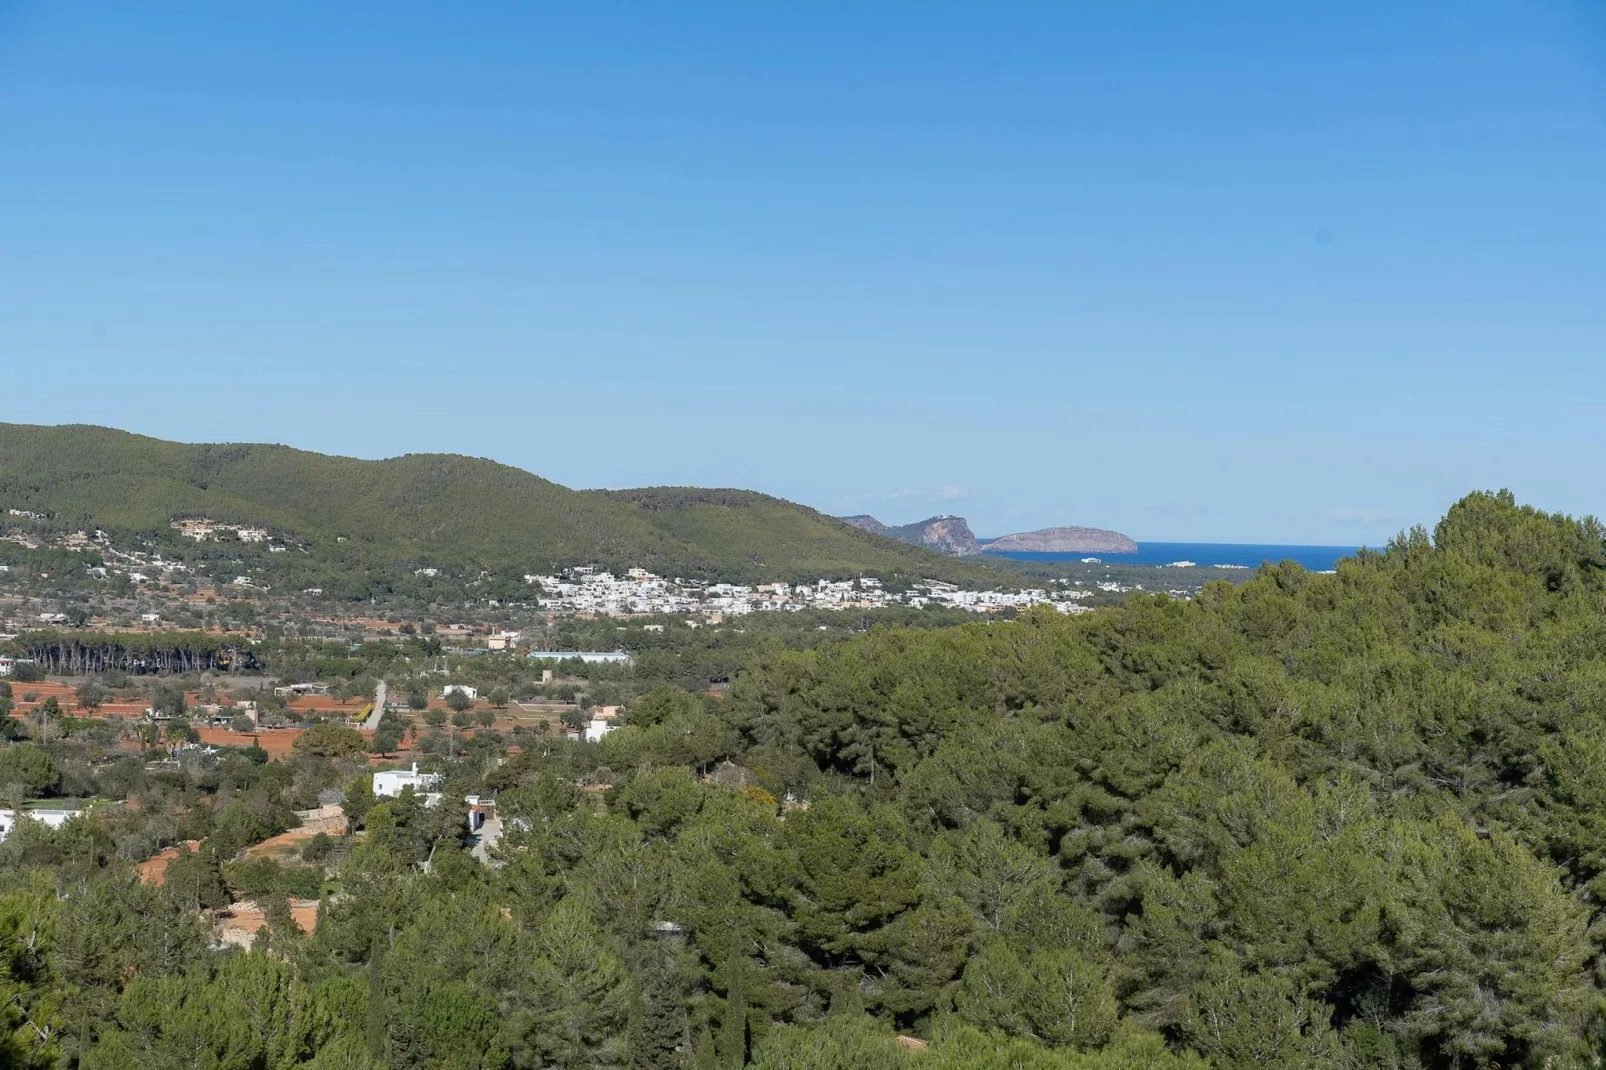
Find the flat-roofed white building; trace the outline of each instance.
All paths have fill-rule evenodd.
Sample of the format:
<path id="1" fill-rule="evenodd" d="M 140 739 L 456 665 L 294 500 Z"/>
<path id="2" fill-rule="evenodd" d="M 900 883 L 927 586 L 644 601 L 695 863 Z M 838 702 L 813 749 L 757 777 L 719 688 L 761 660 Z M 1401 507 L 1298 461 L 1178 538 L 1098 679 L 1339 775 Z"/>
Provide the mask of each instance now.
<path id="1" fill-rule="evenodd" d="M 427 795 L 437 792 L 444 779 L 441 773 L 420 773 L 416 761 L 410 769 L 377 771 L 373 774 L 372 787 L 373 794 L 377 797 L 399 797 L 407 787 L 412 787 L 416 793 Z"/>
<path id="2" fill-rule="evenodd" d="M 83 813 L 83 809 L 72 809 L 61 807 L 26 808 L 21 811 L 22 818 L 39 821 L 53 829 L 59 829 L 74 817 Z M 4 840 L 14 828 L 19 818 L 18 811 L 8 808 L 0 810 L 0 840 Z"/>

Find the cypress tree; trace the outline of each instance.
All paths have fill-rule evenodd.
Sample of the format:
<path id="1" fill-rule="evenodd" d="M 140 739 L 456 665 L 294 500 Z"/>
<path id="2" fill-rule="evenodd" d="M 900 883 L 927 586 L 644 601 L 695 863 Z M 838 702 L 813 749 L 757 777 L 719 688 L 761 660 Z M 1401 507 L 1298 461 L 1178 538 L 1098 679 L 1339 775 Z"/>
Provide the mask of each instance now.
<path id="1" fill-rule="evenodd" d="M 366 1027 L 368 1047 L 373 1058 L 383 1063 L 386 1059 L 388 1027 L 388 1008 L 386 1004 L 382 976 L 384 949 L 382 938 L 377 935 L 373 939 L 368 970 L 368 1010 Z"/>
<path id="2" fill-rule="evenodd" d="M 680 1008 L 671 973 L 661 965 L 644 970 L 637 992 L 631 1026 L 631 1065 L 634 1070 L 676 1070 L 680 1065 L 678 1048 L 683 1032 Z"/>
<path id="3" fill-rule="evenodd" d="M 733 948 L 726 964 L 727 993 L 725 1010 L 721 1025 L 718 1049 L 721 1066 L 733 1070 L 740 1070 L 747 1065 L 749 1036 L 748 1031 L 747 1000 L 745 988 L 746 965 L 741 952 Z"/>
<path id="4" fill-rule="evenodd" d="M 694 1049 L 692 1065 L 697 1070 L 719 1070 L 718 1041 L 706 1025 L 700 1032 Z"/>

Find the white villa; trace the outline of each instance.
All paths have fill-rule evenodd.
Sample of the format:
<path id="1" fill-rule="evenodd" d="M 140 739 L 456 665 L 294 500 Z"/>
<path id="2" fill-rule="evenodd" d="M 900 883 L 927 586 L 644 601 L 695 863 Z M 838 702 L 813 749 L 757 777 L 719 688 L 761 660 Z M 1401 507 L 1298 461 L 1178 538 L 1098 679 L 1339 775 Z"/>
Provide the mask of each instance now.
<path id="1" fill-rule="evenodd" d="M 417 793 L 423 795 L 427 805 L 433 806 L 442 798 L 438 790 L 445 778 L 439 773 L 420 773 L 416 761 L 409 770 L 386 770 L 373 773 L 372 790 L 375 797 L 399 797 L 406 788 L 411 787 Z"/>

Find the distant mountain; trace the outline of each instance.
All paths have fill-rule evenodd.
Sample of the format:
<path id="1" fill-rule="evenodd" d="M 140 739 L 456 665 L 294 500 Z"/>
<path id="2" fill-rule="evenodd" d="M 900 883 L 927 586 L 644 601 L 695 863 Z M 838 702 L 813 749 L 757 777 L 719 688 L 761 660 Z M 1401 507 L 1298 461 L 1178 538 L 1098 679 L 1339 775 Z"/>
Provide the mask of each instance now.
<path id="1" fill-rule="evenodd" d="M 906 526 L 893 528 L 888 532 L 892 537 L 955 556 L 969 556 L 979 552 L 977 541 L 964 518 L 952 516 L 938 516 Z"/>
<path id="2" fill-rule="evenodd" d="M 1050 528 L 980 541 L 973 535 L 964 517 L 940 516 L 902 526 L 887 526 L 871 516 L 861 514 L 837 519 L 870 532 L 956 556 L 1003 552 L 1094 553 L 1135 553 L 1138 549 L 1137 543 L 1124 535 L 1110 530 L 1076 526 Z"/>
<path id="3" fill-rule="evenodd" d="M 1030 532 L 1003 536 L 981 544 L 980 551 L 984 553 L 1011 552 L 1078 553 L 1136 553 L 1139 548 L 1135 541 L 1124 535 L 1110 530 L 1076 526 L 1048 528 Z"/>
<path id="4" fill-rule="evenodd" d="M 875 518 L 866 514 L 844 516 L 835 518 L 842 522 L 874 534 L 887 535 L 891 529 L 884 525 Z"/>
<path id="5" fill-rule="evenodd" d="M 953 556 L 969 556 L 979 553 L 977 541 L 964 518 L 953 516 L 936 516 L 914 523 L 898 526 L 886 526 L 872 516 L 862 514 L 836 518 L 843 522 L 870 532 Z"/>
<path id="6" fill-rule="evenodd" d="M 98 528 L 151 541 L 154 546 L 186 546 L 170 523 L 184 516 L 267 528 L 273 539 L 307 552 L 273 556 L 278 568 L 298 562 L 375 577 L 399 566 L 494 570 L 506 576 L 591 563 L 618 570 L 639 565 L 662 574 L 743 582 L 871 574 L 928 577 L 960 582 L 1009 583 L 1007 567 L 964 562 L 842 522 L 792 502 L 741 489 L 661 488 L 619 491 L 577 491 L 494 461 L 449 454 L 415 454 L 375 461 L 323 455 L 279 445 L 175 443 L 101 427 L 0 424 L 0 529 L 9 509 L 43 514 L 64 531 Z"/>

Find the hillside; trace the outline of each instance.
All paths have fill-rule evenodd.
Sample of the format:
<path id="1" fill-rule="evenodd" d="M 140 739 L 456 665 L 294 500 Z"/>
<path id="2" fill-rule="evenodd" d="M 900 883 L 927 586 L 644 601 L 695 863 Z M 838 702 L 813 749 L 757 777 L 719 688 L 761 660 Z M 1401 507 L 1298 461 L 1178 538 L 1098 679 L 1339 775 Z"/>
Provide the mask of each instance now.
<path id="1" fill-rule="evenodd" d="M 940 628 L 881 627 L 791 644 L 760 634 L 786 615 L 758 614 L 739 629 L 667 628 L 627 671 L 598 668 L 585 690 L 621 707 L 600 741 L 570 740 L 518 703 L 475 702 L 491 723 L 452 736 L 426 722 L 406 756 L 456 797 L 493 795 L 501 835 L 466 838 L 465 810 L 377 792 L 363 734 L 338 725 L 237 734 L 175 717 L 143 729 L 235 747 L 152 774 L 109 744 L 137 728 L 102 717 L 57 718 L 19 687 L 13 740 L 0 741 L 0 782 L 59 806 L 78 796 L 110 802 L 59 828 L 19 819 L 0 848 L 0 914 L 9 919 L 11 1015 L 0 1018 L 0 1067 L 72 1066 L 60 1049 L 87 1036 L 83 1067 L 639 1067 L 648 1070 L 1577 1070 L 1598 1066 L 1606 1014 L 1601 956 L 1606 880 L 1606 532 L 1598 522 L 1537 512 L 1503 493 L 1468 495 L 1430 533 L 1420 527 L 1323 575 L 1286 562 L 1188 600 L 1148 594 L 1081 616 L 1040 611 Z M 274 676 L 337 675 L 359 692 L 379 678 L 443 715 L 442 682 L 558 697 L 524 659 L 452 658 L 444 680 L 423 636 L 355 646 L 280 640 L 252 648 Z M 214 687 L 244 695 L 245 671 L 150 678 L 145 687 L 28 682 L 49 697 L 175 712 Z M 106 639 L 82 633 L 33 638 L 35 655 L 55 669 L 100 646 Z M 325 791 L 343 799 L 323 840 L 287 831 Z M 652 491 L 634 503 L 662 513 L 724 492 Z M 207 932 L 249 917 L 262 928 L 240 949 Z M 397 749 L 408 713 L 391 710 L 371 745 Z M 192 637 L 193 668 L 216 667 L 217 637 Z M 719 696 L 703 692 L 711 656 L 734 668 Z M 573 622 L 593 634 L 615 634 L 616 622 Z M 696 692 L 669 685 L 665 672 L 692 675 Z"/>
<path id="2" fill-rule="evenodd" d="M 958 582 L 996 582 L 1009 572 L 968 564 L 866 532 L 799 505 L 752 492 L 674 488 L 608 492 L 577 491 L 494 461 L 447 454 L 416 454 L 376 461 L 322 455 L 276 444 L 179 444 L 100 427 L 0 424 L 0 508 L 46 513 L 55 525 L 171 538 L 171 519 L 199 515 L 227 523 L 261 525 L 310 549 L 385 563 L 495 569 L 548 569 L 588 563 L 620 568 L 638 565 L 667 574 L 732 580 L 799 579 L 859 573 L 928 576 Z"/>

